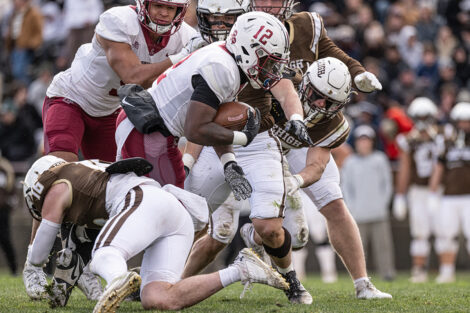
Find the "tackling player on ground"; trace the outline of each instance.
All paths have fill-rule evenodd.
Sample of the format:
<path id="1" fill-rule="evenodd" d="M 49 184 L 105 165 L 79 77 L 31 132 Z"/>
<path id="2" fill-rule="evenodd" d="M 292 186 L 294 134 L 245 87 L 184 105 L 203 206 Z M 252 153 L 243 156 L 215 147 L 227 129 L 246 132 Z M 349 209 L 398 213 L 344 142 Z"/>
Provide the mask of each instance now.
<path id="1" fill-rule="evenodd" d="M 25 177 L 24 196 L 31 213 L 42 220 L 27 260 L 36 265 L 44 265 L 62 223 L 70 223 L 100 228 L 102 220 L 108 220 L 100 232 L 94 245 L 93 258 L 89 268 L 107 281 L 107 287 L 94 309 L 94 313 L 115 312 L 121 301 L 141 286 L 142 305 L 146 309 L 177 310 L 197 303 L 236 281 L 240 281 L 247 287 L 252 283 L 262 283 L 281 289 L 287 288 L 287 284 L 281 276 L 246 248 L 231 266 L 215 273 L 179 280 L 193 240 L 194 229 L 199 229 L 207 223 L 207 205 L 204 199 L 169 184 L 162 188 L 155 180 L 137 175 L 146 174 L 152 167 L 144 160 L 124 160 L 110 165 L 92 161 L 70 163 L 53 156 L 45 156 L 35 162 Z M 141 276 L 127 269 L 126 261 L 141 251 L 145 251 L 140 272 Z"/>

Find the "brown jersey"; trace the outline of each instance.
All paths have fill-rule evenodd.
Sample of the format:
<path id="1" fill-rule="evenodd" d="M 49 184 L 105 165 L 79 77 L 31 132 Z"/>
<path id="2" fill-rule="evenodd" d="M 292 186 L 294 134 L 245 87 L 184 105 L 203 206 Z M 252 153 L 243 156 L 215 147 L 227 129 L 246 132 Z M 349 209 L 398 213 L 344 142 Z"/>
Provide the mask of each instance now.
<path id="1" fill-rule="evenodd" d="M 436 145 L 434 141 L 435 136 L 438 132 L 437 127 L 429 127 L 427 135 L 422 135 L 418 130 L 413 129 L 406 134 L 400 135 L 397 138 L 397 143 L 401 150 L 409 155 L 410 159 L 410 182 L 408 183 L 421 186 L 427 186 L 437 157 L 436 152 Z"/>
<path id="2" fill-rule="evenodd" d="M 444 176 L 442 182 L 444 186 L 444 195 L 466 195 L 470 194 L 470 135 L 455 130 L 449 127 L 448 126 L 441 139 L 442 143 L 442 149 L 438 159 L 445 167 Z"/>
<path id="3" fill-rule="evenodd" d="M 108 214 L 105 208 L 106 192 L 106 186 L 110 175 L 102 170 L 97 169 L 78 163 L 66 163 L 50 169 L 41 174 L 33 187 L 33 202 L 36 209 L 42 211 L 43 202 L 50 188 L 54 185 L 60 183 L 67 183 L 72 190 L 69 204 L 65 210 L 63 221 L 98 229 L 103 225 L 103 221 L 109 218 Z"/>

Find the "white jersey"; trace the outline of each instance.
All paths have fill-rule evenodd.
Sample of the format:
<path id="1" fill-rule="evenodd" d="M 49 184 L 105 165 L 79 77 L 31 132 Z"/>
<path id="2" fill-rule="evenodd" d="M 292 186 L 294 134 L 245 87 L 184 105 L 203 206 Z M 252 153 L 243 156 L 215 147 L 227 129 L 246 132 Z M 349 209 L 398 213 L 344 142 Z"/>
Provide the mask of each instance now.
<path id="1" fill-rule="evenodd" d="M 218 98 L 221 103 L 233 101 L 240 89 L 240 73 L 237 64 L 222 42 L 217 42 L 198 50 L 169 69 L 159 77 L 148 91 L 152 96 L 164 121 L 166 126 L 173 136 L 180 137 L 184 136 L 184 125 L 187 111 L 194 89 L 192 85 L 192 77 L 199 74 L 204 78 L 210 88 Z"/>
<path id="2" fill-rule="evenodd" d="M 67 70 L 56 75 L 47 92 L 47 97 L 65 97 L 77 103 L 87 114 L 97 117 L 109 115 L 119 108 L 119 99 L 117 95 L 117 90 L 122 84 L 121 80 L 108 63 L 105 52 L 94 35 L 91 43 L 82 45 L 77 52 L 71 67 Z M 190 39 L 196 35 L 196 31 L 184 22 L 178 31 L 170 37 L 166 46 L 158 51 L 148 46 L 140 23 L 134 8 L 130 6 L 121 6 L 109 9 L 101 15 L 94 33 L 108 40 L 129 44 L 142 63 L 156 63 L 165 60 L 168 56 L 179 52 Z"/>

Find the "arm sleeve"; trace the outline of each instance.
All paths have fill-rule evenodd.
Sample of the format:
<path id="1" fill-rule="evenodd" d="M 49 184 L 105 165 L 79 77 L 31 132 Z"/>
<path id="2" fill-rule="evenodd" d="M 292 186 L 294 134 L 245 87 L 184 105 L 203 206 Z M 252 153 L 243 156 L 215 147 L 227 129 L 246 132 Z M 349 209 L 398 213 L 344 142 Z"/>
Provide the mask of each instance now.
<path id="1" fill-rule="evenodd" d="M 204 78 L 200 75 L 194 75 L 192 78 L 192 85 L 194 89 L 191 99 L 192 101 L 196 101 L 204 103 L 212 107 L 217 111 L 221 103 L 219 99 L 211 89 Z"/>

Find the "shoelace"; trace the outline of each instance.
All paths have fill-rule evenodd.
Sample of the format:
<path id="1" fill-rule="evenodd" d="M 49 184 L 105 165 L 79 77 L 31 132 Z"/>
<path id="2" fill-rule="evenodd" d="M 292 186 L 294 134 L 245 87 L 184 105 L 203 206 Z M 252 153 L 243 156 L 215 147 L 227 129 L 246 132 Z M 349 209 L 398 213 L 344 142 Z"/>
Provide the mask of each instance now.
<path id="1" fill-rule="evenodd" d="M 248 291 L 248 292 L 252 290 L 253 286 L 253 284 L 249 282 L 247 282 L 244 284 L 244 288 L 241 294 L 240 295 L 240 299 L 242 299 L 247 291 Z"/>

